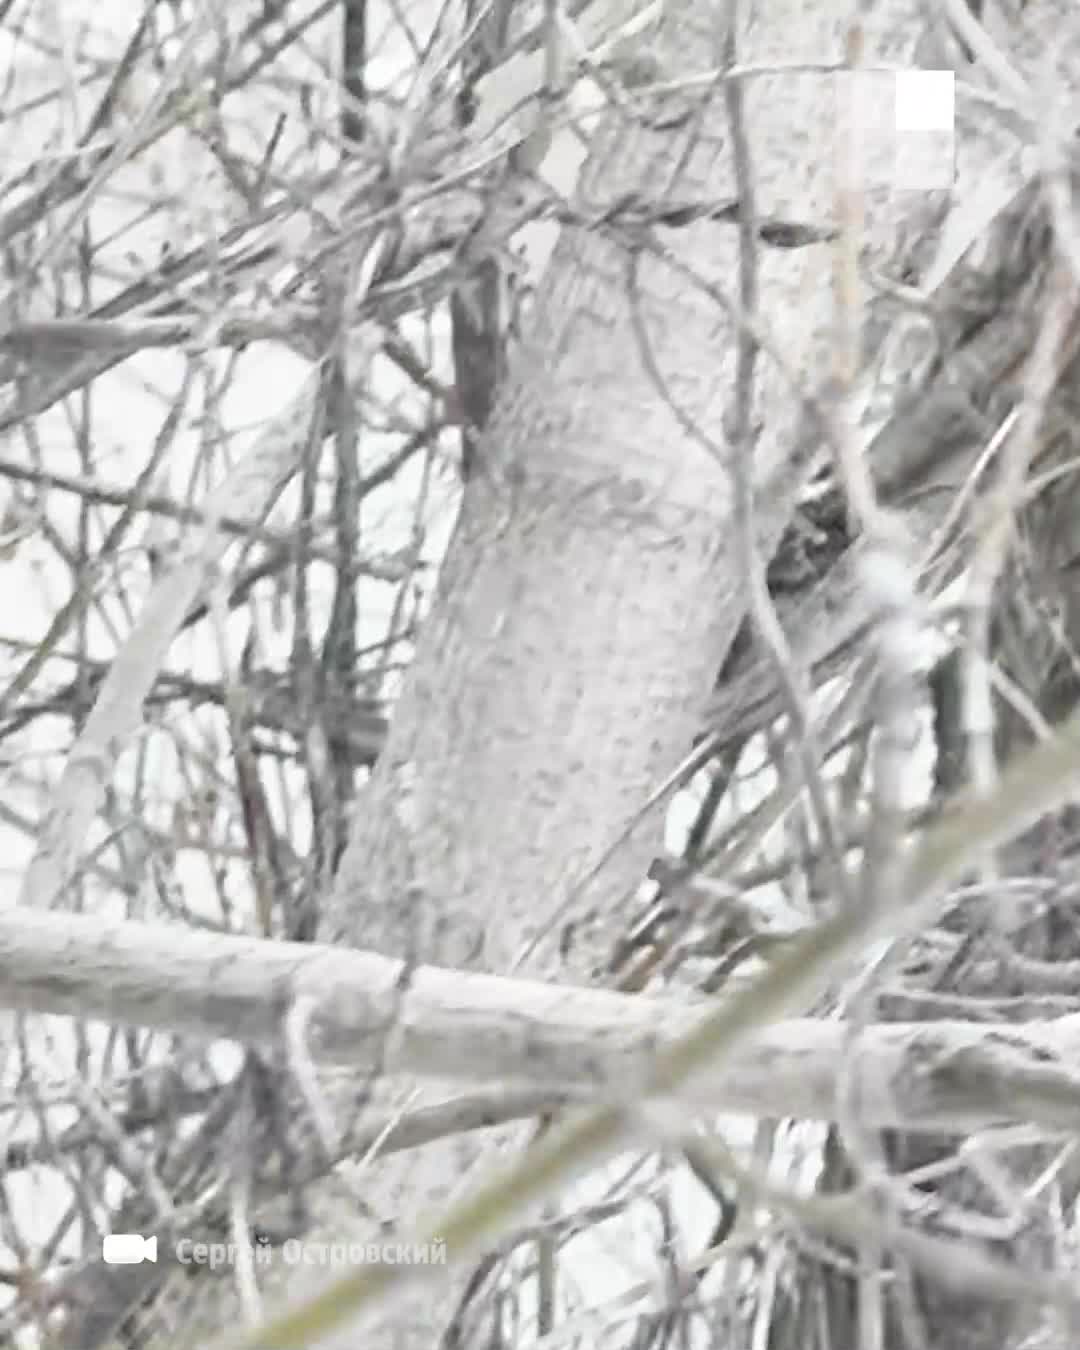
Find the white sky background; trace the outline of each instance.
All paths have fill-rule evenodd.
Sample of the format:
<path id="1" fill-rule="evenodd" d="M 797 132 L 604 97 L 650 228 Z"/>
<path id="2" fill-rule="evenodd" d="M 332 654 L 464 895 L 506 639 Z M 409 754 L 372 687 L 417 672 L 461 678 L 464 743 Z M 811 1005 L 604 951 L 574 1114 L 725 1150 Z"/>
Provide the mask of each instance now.
<path id="1" fill-rule="evenodd" d="M 108 268 L 111 254 L 119 278 L 131 274 L 130 255 L 151 261 L 168 244 L 185 249 L 213 236 L 241 211 L 227 198 L 209 155 L 191 135 L 181 129 L 166 136 L 110 181 L 90 215 L 95 238 L 113 240 L 97 254 L 100 268 Z M 220 407 L 226 444 L 208 468 L 202 430 L 190 418 L 165 462 L 156 488 L 177 500 L 198 503 L 297 394 L 311 367 L 281 345 L 262 342 L 240 356 Z M 180 385 L 185 358 L 174 352 L 141 352 L 94 383 L 94 475 L 106 483 L 122 485 L 133 481 Z M 4 565 L 1 633 L 34 641 L 69 594 L 70 579 L 45 538 L 32 532 Z M 121 41 L 130 34 L 140 9 L 139 3 L 81 4 L 63 0 L 64 24 L 57 26 L 79 50 L 93 49 L 114 60 Z M 406 468 L 399 485 L 365 499 L 362 528 L 382 553 L 393 554 L 409 544 L 419 458 Z M 253 94 L 233 94 L 225 108 L 231 124 L 251 126 L 253 149 L 264 145 L 277 113 L 291 107 L 294 115 L 282 141 L 303 139 L 292 94 L 274 98 L 263 79 Z M 189 528 L 152 515 L 124 553 L 125 581 L 134 605 L 145 596 L 151 578 L 143 548 L 167 544 Z M 71 128 L 59 126 L 53 101 L 36 118 L 19 120 L 20 136 L 5 138 L 0 173 L 10 180 L 33 157 L 30 129 L 45 142 L 71 143 Z M 320 70 L 331 67 L 336 25 L 322 23 L 317 44 L 310 40 L 282 64 L 312 85 L 332 116 L 333 87 Z M 78 476 L 82 470 L 62 405 L 36 420 L 42 458 L 49 468 Z M 26 42 L 0 40 L 0 59 L 30 93 L 55 87 L 57 63 L 51 54 L 36 59 Z M 171 651 L 167 668 L 220 679 L 219 653 L 203 634 L 179 636 Z M 363 579 L 360 584 L 362 641 L 377 641 L 384 631 L 392 587 Z M 455 500 L 451 467 L 448 463 L 428 513 L 432 557 L 440 552 L 451 523 Z M 108 606 L 109 624 L 95 611 L 90 620 L 90 654 L 108 660 L 131 620 Z M 361 441 L 361 473 L 374 470 L 400 442 L 397 434 L 382 434 L 368 422 Z M 382 360 L 377 371 L 381 405 L 394 398 L 403 414 L 417 418 L 417 406 L 407 407 L 405 379 Z M 76 496 L 53 492 L 47 501 L 50 519 L 73 529 L 80 505 Z M 280 668 L 289 650 L 267 623 L 261 633 L 266 663 Z M 174 201 L 171 212 L 145 222 L 143 203 L 165 190 Z M 295 505 L 295 488 L 285 495 L 268 523 L 287 520 Z M 242 612 L 232 622 L 233 659 L 237 659 L 247 627 Z M 100 94 L 100 86 L 71 94 L 84 112 Z M 18 432 L 6 436 L 8 455 L 27 453 Z M 87 30 L 71 36 L 71 16 L 82 9 Z M 213 355 L 206 364 L 221 375 L 229 357 Z M 232 23 L 241 23 L 245 6 L 228 6 Z M 314 587 L 315 605 L 328 603 L 330 591 Z M 51 296 L 41 294 L 41 318 L 50 314 Z M 155 88 L 146 81 L 140 96 L 151 100 Z M 239 552 L 232 547 L 225 567 Z"/>
<path id="2" fill-rule="evenodd" d="M 29 167 L 74 143 L 143 7 L 137 0 L 57 0 L 37 5 L 32 31 L 51 33 L 60 50 L 37 44 L 11 26 L 0 33 L 0 78 L 5 82 L 4 111 L 40 104 L 0 130 L 0 181 L 8 185 Z M 119 290 L 167 245 L 185 250 L 215 235 L 243 209 L 228 199 L 209 155 L 186 130 L 176 130 L 112 177 L 89 213 L 98 276 L 113 270 Z M 163 463 L 156 491 L 197 505 L 299 392 L 311 366 L 281 345 L 262 342 L 239 357 L 220 408 L 225 443 L 207 464 L 204 430 L 190 416 Z M 107 485 L 132 484 L 181 385 L 185 357 L 177 352 L 149 351 L 130 359 L 94 383 L 91 476 Z M 70 594 L 72 578 L 41 531 L 30 529 L 0 565 L 0 636 L 34 644 Z M 109 599 L 89 612 L 88 645 L 92 658 L 111 659 L 151 585 L 146 547 L 167 545 L 192 528 L 151 515 L 133 531 L 121 556 L 128 611 Z M 48 796 L 37 785 L 56 780 L 70 736 L 70 721 L 38 720 L 32 742 L 24 735 L 18 763 L 0 767 L 0 795 L 34 819 Z M 233 93 L 224 108 L 231 127 L 246 126 L 255 152 L 260 152 L 280 110 L 292 115 L 282 140 L 282 155 L 312 158 L 296 108 L 296 90 L 260 79 L 254 91 Z M 418 454 L 391 486 L 364 499 L 363 535 L 390 555 L 409 546 L 422 457 Z M 137 766 L 160 801 L 159 827 L 184 789 L 168 734 L 149 734 L 120 759 L 113 782 L 129 784 Z M 35 1169 L 8 1179 L 9 1196 L 29 1237 L 44 1241 L 67 1205 L 68 1190 L 49 1170 Z M 308 40 L 273 67 L 308 83 L 328 122 L 335 116 L 334 65 L 338 24 L 323 21 Z M 85 472 L 72 433 L 69 408 L 61 404 L 35 421 L 36 447 L 49 470 L 79 476 Z M 32 1026 L 40 1082 L 63 1085 L 71 1076 L 76 1045 L 64 1019 L 36 1019 Z M 453 519 L 456 497 L 454 466 L 447 460 L 432 480 L 425 522 L 428 556 L 439 557 Z M 166 669 L 213 679 L 221 677 L 220 654 L 204 623 L 172 644 Z M 13 906 L 34 840 L 0 821 L 0 905 Z M 203 851 L 179 849 L 173 877 L 193 910 L 218 911 Z M 395 587 L 367 579 L 360 581 L 361 642 L 375 642 L 384 634 Z M 361 474 L 371 473 L 400 445 L 400 432 L 379 432 L 375 413 L 360 437 Z M 401 414 L 415 421 L 424 415 L 397 370 L 380 360 L 377 375 L 381 407 L 396 399 Z M 288 629 L 275 630 L 270 604 L 263 604 L 258 664 L 283 670 L 288 652 Z M 46 493 L 48 519 L 73 540 L 80 499 L 67 493 Z M 58 72 L 87 66 L 91 55 L 102 61 L 98 80 L 58 92 Z M 133 124 L 157 93 L 157 81 L 137 79 L 127 112 Z M 318 638 L 331 594 L 326 573 L 311 586 Z M 0 439 L 0 455 L 24 460 L 33 450 L 17 429 Z M 229 621 L 230 659 L 237 662 L 248 627 L 243 608 Z M 372 79 L 388 82 L 403 54 L 386 41 Z M 88 903 L 121 914 L 129 909 L 121 896 L 90 886 Z M 29 647 L 2 656 L 0 682 L 6 684 L 25 659 Z M 44 683 L 58 686 L 73 678 L 74 664 L 52 661 Z M 296 488 L 286 492 L 267 523 L 285 521 L 295 512 Z M 251 15 L 250 5 L 211 6 L 235 26 Z M 54 296 L 42 286 L 36 317 L 53 317 Z M 190 754 L 191 716 L 180 706 L 166 715 L 187 724 L 184 754 Z M 146 202 L 170 197 L 171 210 L 147 218 Z M 59 1108 L 52 1113 L 53 1128 L 64 1128 L 76 1112 Z M 0 517 L 17 495 L 0 480 Z M 222 376 L 228 354 L 207 358 L 207 370 Z M 90 1044 L 103 1054 L 108 1033 L 91 1029 Z M 222 1073 L 237 1056 L 225 1046 L 215 1060 Z M 137 908 L 155 918 L 152 891 Z M 13 1121 L 0 1116 L 0 1137 L 7 1138 Z M 242 875 L 232 894 L 243 910 Z M 225 558 L 226 574 L 239 553 L 235 545 Z M 0 1263 L 10 1264 L 10 1253 L 0 1246 Z M 92 298 L 99 305 L 109 294 L 99 289 Z M 443 451 L 456 453 L 449 436 Z"/>
<path id="3" fill-rule="evenodd" d="M 39 110 L 20 114 L 15 135 L 0 122 L 0 179 L 8 183 L 35 161 L 71 144 L 101 92 L 111 66 L 142 9 L 138 0 L 37 0 L 38 30 L 57 34 L 61 56 L 10 32 L 0 33 L 0 79 L 6 82 L 3 106 L 9 110 L 40 96 Z M 109 180 L 88 216 L 98 248 L 97 269 L 114 268 L 118 290 L 135 272 L 130 255 L 149 261 L 170 245 L 185 249 L 216 234 L 243 209 L 226 194 L 219 168 L 188 130 L 172 132 Z M 221 407 L 222 427 L 201 427 L 189 417 L 156 487 L 179 501 L 199 502 L 297 393 L 310 368 L 281 345 L 262 342 L 240 356 Z M 180 353 L 150 351 L 125 362 L 93 386 L 93 476 L 112 486 L 134 481 L 181 382 L 184 358 Z M 311 157 L 290 80 L 306 82 L 327 123 L 335 118 L 337 25 L 326 23 L 275 66 L 275 79 L 260 78 L 255 91 L 233 94 L 224 108 L 231 127 L 247 127 L 253 150 L 260 151 L 279 111 L 290 115 L 279 154 Z M 0 564 L 0 637 L 35 643 L 70 593 L 71 578 L 42 532 L 32 529 Z M 126 634 L 151 581 L 145 548 L 161 548 L 192 527 L 150 516 L 130 537 L 122 561 L 128 612 L 109 597 L 89 614 L 89 645 L 92 656 L 108 661 Z M 600 1228 L 580 1261 L 565 1263 L 585 1272 L 584 1302 L 599 1304 L 653 1271 L 654 1226 L 643 1225 L 640 1250 L 628 1243 L 625 1223 Z M 46 799 L 38 784 L 55 780 L 71 732 L 68 720 L 38 723 L 35 739 L 16 764 L 0 765 L 0 796 L 33 817 Z M 422 456 L 416 457 L 391 488 L 364 500 L 362 533 L 384 555 L 408 546 Z M 113 781 L 129 784 L 137 770 L 155 787 L 163 829 L 182 789 L 166 726 L 157 728 L 124 755 Z M 10 1179 L 10 1198 L 42 1239 L 51 1230 L 67 1194 L 54 1177 L 41 1170 Z M 453 437 L 447 437 L 425 515 L 429 558 L 439 557 L 456 510 Z M 53 471 L 82 474 L 67 407 L 61 405 L 35 421 L 42 461 Z M 210 679 L 221 678 L 220 655 L 204 624 L 175 641 L 166 666 Z M 26 835 L 0 823 L 0 905 L 13 905 L 33 843 Z M 204 893 L 210 914 L 218 908 L 200 849 L 179 850 L 174 878 L 195 911 Z M 53 1019 L 50 1043 L 39 1025 L 42 1077 L 64 1082 L 76 1050 L 68 1023 Z M 395 589 L 366 579 L 360 583 L 361 643 L 381 638 Z M 259 664 L 282 669 L 288 653 L 288 629 L 275 629 L 270 600 L 261 607 Z M 425 412 L 389 363 L 380 362 L 373 374 L 382 404 L 396 395 L 401 413 L 418 422 Z M 408 66 L 409 52 L 400 39 L 377 42 L 371 82 L 388 83 Z M 399 443 L 399 434 L 381 433 L 369 423 L 360 435 L 361 474 L 374 470 Z M 678 1205 L 702 1242 L 713 1215 L 697 1201 L 697 1182 L 677 1181 Z M 74 539 L 80 500 L 52 491 L 45 500 L 50 522 Z M 568 189 L 581 151 L 563 141 L 546 166 Z M 58 72 L 84 66 L 89 51 L 103 61 L 99 80 L 58 88 Z M 534 267 L 542 265 L 554 239 L 550 227 L 521 241 Z M 158 93 L 155 80 L 142 79 L 126 111 L 134 124 Z M 238 661 L 247 630 L 247 610 L 240 610 L 228 624 L 231 661 Z M 250 8 L 247 4 L 207 5 L 220 22 L 239 27 Z M 16 458 L 33 452 L 18 429 L 0 439 L 0 455 Z M 0 657 L 0 686 L 9 680 L 29 652 L 6 649 Z M 593 1177 L 584 1191 L 597 1200 L 626 1161 Z M 171 210 L 146 221 L 145 203 L 166 192 Z M 296 500 L 292 490 L 274 511 L 270 522 L 287 520 Z M 67 682 L 75 668 L 54 661 L 48 683 Z M 53 295 L 42 286 L 38 317 L 52 317 Z M 404 6 L 419 29 L 429 7 L 426 2 Z M 12 487 L 0 478 L 0 517 L 13 501 Z M 189 753 L 191 716 L 180 707 L 171 716 L 186 725 L 185 753 Z M 156 899 L 148 889 L 138 911 L 155 918 Z M 206 370 L 223 374 L 229 357 L 207 357 Z M 330 595 L 327 575 L 312 597 L 326 608 Z M 677 812 L 675 839 L 688 819 L 688 801 Z M 207 465 L 206 448 L 223 431 L 224 439 Z M 104 905 L 99 885 L 87 889 L 93 905 Z M 124 913 L 123 900 L 114 894 L 108 907 Z M 94 1039 L 99 1051 L 107 1037 L 103 1029 Z M 232 889 L 242 908 L 242 885 Z M 58 1128 L 72 1115 L 57 1113 Z M 446 338 L 445 319 L 435 333 Z"/>

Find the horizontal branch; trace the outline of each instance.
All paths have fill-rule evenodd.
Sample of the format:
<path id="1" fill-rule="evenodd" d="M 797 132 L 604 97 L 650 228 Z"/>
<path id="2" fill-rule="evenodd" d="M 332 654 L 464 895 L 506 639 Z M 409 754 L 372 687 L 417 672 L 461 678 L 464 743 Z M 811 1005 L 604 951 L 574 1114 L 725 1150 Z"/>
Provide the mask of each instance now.
<path id="1" fill-rule="evenodd" d="M 298 1008 L 306 1017 L 308 1050 L 316 1061 L 369 1071 L 546 1088 L 602 1099 L 623 1095 L 656 1053 L 696 1023 L 707 1004 L 420 967 L 404 977 L 401 963 L 360 951 L 214 934 L 184 928 L 16 908 L 0 912 L 0 1002 L 13 1010 L 64 1015 L 264 1046 L 280 1041 L 285 1017 Z M 862 1118 L 869 1126 L 963 1132 L 1020 1119 L 1067 1130 L 1080 1126 L 1080 1079 L 1066 1067 L 1080 1062 L 1080 1014 L 1016 1025 L 951 1021 L 869 1025 L 849 1047 L 844 1022 L 797 1018 L 767 1029 L 730 1067 L 692 1082 L 683 1100 L 693 1108 L 774 1117 L 833 1118 L 840 1072 L 851 1073 Z"/>

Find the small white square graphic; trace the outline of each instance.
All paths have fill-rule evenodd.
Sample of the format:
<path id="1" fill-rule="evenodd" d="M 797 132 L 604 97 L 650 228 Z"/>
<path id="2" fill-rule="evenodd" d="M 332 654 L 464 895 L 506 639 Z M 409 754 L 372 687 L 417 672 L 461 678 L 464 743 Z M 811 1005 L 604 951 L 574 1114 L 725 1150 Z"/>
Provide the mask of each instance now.
<path id="1" fill-rule="evenodd" d="M 951 190 L 955 183 L 956 159 L 954 124 L 955 102 L 955 77 L 951 70 L 912 70 L 897 73 L 894 84 L 894 117 L 895 139 L 892 186 L 899 190 Z"/>
<path id="2" fill-rule="evenodd" d="M 912 70 L 897 72 L 894 85 L 895 107 L 895 128 L 897 132 L 953 132 L 955 109 L 955 76 L 951 70 Z"/>

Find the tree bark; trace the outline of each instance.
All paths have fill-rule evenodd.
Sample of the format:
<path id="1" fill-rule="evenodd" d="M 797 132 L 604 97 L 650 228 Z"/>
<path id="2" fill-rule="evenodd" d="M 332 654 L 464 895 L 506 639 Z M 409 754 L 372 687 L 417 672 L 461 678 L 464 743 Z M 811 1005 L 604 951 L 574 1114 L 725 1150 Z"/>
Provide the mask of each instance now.
<path id="1" fill-rule="evenodd" d="M 655 811 L 608 860 L 607 852 L 692 743 L 709 689 L 744 613 L 724 433 L 735 331 L 706 291 L 602 221 L 607 208 L 632 194 L 648 203 L 672 192 L 698 200 L 729 199 L 735 191 L 721 100 L 674 96 L 636 127 L 613 113 L 597 134 L 579 191 L 597 226 L 564 230 L 484 438 L 434 600 L 378 766 L 362 799 L 320 936 L 387 955 L 482 970 L 511 971 L 534 941 L 526 970 L 590 978 L 662 839 L 662 815 Z M 758 534 L 770 553 L 788 518 L 797 481 L 788 458 L 799 411 L 774 368 L 762 379 L 761 406 L 770 412 L 757 446 Z M 380 1196 L 401 1223 L 442 1201 L 476 1155 L 468 1145 L 381 1169 Z M 826 260 L 820 248 L 763 260 L 763 289 L 773 322 L 798 307 L 811 324 L 805 347 L 811 368 L 820 351 L 828 298 L 805 275 Z M 648 49 L 662 72 L 681 75 L 714 65 L 717 33 L 710 8 L 676 0 Z M 804 181 L 820 171 L 809 155 L 795 168 L 790 119 L 804 114 L 805 141 L 831 126 L 831 110 L 807 84 L 784 108 L 754 124 L 762 147 Z M 732 294 L 736 254 L 735 233 L 703 222 L 660 234 L 674 256 Z M 395 1317 L 394 1343 L 430 1345 L 436 1332 L 429 1299 Z"/>
<path id="2" fill-rule="evenodd" d="M 0 1005 L 41 1014 L 68 1014 L 217 1040 L 229 1038 L 271 1052 L 290 1013 L 299 1010 L 304 1054 L 343 1081 L 373 1073 L 547 1090 L 552 1098 L 609 1100 L 695 1025 L 709 1006 L 703 999 L 663 998 L 423 967 L 413 971 L 394 1043 L 386 1044 L 386 1017 L 397 1001 L 401 964 L 369 953 L 302 943 L 184 932 L 131 920 L 110 923 L 86 916 L 20 912 L 0 915 Z M 676 1092 L 677 1100 L 699 1111 L 831 1119 L 835 1112 L 835 1086 L 843 1062 L 854 1063 L 863 1120 L 872 1126 L 962 1132 L 1014 1119 L 1068 1128 L 1080 1121 L 1080 1095 L 1068 1066 L 1080 1049 L 1080 1016 L 1054 1016 L 1054 999 L 1033 997 L 1023 1019 L 975 1023 L 948 1019 L 869 1025 L 853 1047 L 841 1022 L 791 1018 L 762 1032 L 749 1052 L 716 1074 L 707 1070 Z M 193 1109 L 205 1104 L 193 1093 Z"/>
<path id="3" fill-rule="evenodd" d="M 320 939 L 418 963 L 589 980 L 603 965 L 632 895 L 661 842 L 661 813 L 654 810 L 609 857 L 610 850 L 692 743 L 713 682 L 745 614 L 725 429 L 736 329 L 693 273 L 732 296 L 738 259 L 735 233 L 706 220 L 641 236 L 611 223 L 612 206 L 630 201 L 729 200 L 740 191 L 726 150 L 728 129 L 720 97 L 673 94 L 636 126 L 614 111 L 596 136 L 579 194 L 592 226 L 565 226 L 532 317 L 478 450 L 435 600 L 373 777 L 357 803 L 353 831 L 322 919 Z M 754 83 L 747 102 L 761 214 L 783 214 L 792 197 L 825 216 L 832 196 L 831 172 L 821 153 L 833 130 L 833 109 L 819 77 L 786 73 Z M 819 245 L 790 253 L 761 251 L 762 314 L 811 388 L 828 344 L 828 253 Z M 767 558 L 776 550 L 806 463 L 802 411 L 778 369 L 765 363 L 757 393 L 757 538 Z M 364 1176 L 365 1196 L 401 1225 L 440 1202 L 477 1157 L 472 1141 L 383 1162 Z M 740 56 L 745 60 L 839 59 L 843 21 L 801 0 L 772 0 L 755 8 Z M 660 33 L 641 46 L 668 81 L 714 68 L 720 48 L 712 8 L 691 0 L 669 0 Z M 895 63 L 909 60 L 920 31 L 915 1 L 880 4 L 869 35 L 876 54 Z M 371 1344 L 433 1345 L 440 1313 L 429 1297 L 386 1322 Z M 329 1200 L 315 1216 L 330 1236 L 363 1238 L 368 1230 L 353 1208 Z M 879 252 L 901 215 L 921 212 L 870 201 L 869 254 Z"/>

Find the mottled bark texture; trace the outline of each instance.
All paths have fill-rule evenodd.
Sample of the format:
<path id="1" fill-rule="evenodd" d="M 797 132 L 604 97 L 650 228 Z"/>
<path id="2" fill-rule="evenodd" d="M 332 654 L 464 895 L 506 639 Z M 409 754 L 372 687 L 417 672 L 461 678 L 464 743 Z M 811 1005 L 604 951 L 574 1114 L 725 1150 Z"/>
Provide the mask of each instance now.
<path id="1" fill-rule="evenodd" d="M 581 894 L 576 887 L 690 746 L 710 684 L 744 615 L 723 426 L 730 397 L 735 329 L 713 301 L 687 278 L 599 225 L 564 231 L 479 451 L 437 596 L 371 786 L 362 799 L 322 935 L 406 957 L 508 971 L 527 942 L 540 941 L 526 967 L 541 974 L 587 979 L 606 950 L 581 935 L 587 927 L 609 944 L 660 840 L 659 816 L 637 831 Z M 724 198 L 735 193 L 723 104 L 718 97 L 672 99 L 651 110 L 657 125 L 629 127 L 616 116 L 600 132 L 581 185 L 581 201 L 602 214 L 625 194 Z M 747 107 L 761 212 L 827 216 L 832 189 L 827 156 L 834 114 L 830 88 L 817 77 L 787 74 L 749 85 Z M 793 367 L 814 388 L 828 347 L 828 253 L 819 246 L 790 253 L 761 251 L 763 314 Z M 758 393 L 758 535 L 770 555 L 787 520 L 798 478 L 791 461 L 804 451 L 802 410 L 773 364 L 764 361 Z M 753 7 L 739 47 L 743 60 L 791 59 L 794 32 L 814 61 L 841 55 L 841 23 L 797 3 Z M 477 1154 L 468 1142 L 379 1169 L 379 1199 L 400 1219 L 444 1199 Z M 673 3 L 651 51 L 671 77 L 713 66 L 719 49 L 713 11 L 696 3 Z M 656 233 L 662 245 L 730 295 L 735 291 L 735 233 L 703 224 Z M 911 6 L 892 5 L 875 35 L 884 59 L 902 59 L 913 32 Z M 871 250 L 880 250 L 901 214 L 922 211 L 886 196 L 869 202 Z M 395 1314 L 394 1329 L 403 1344 L 432 1344 L 431 1299 Z M 559 952 L 565 922 L 574 920 L 576 945 Z"/>
<path id="2" fill-rule="evenodd" d="M 655 813 L 579 895 L 577 887 L 692 743 L 711 683 L 743 614 L 723 426 L 731 392 L 734 328 L 712 298 L 673 268 L 600 223 L 590 229 L 565 228 L 482 442 L 436 597 L 372 782 L 363 796 L 320 936 L 406 957 L 507 972 L 527 941 L 540 940 L 526 969 L 587 979 L 603 949 L 587 933 L 613 941 L 626 903 L 660 843 L 662 819 Z M 600 218 L 625 195 L 727 199 L 735 192 L 722 99 L 696 94 L 666 99 L 636 126 L 614 113 L 600 130 L 580 187 L 581 203 Z M 796 187 L 806 187 L 811 212 L 829 200 L 818 152 L 832 126 L 832 104 L 810 80 L 797 77 L 751 92 L 750 129 L 768 173 L 759 188 L 762 213 L 781 213 Z M 812 381 L 825 338 L 827 254 L 821 245 L 798 252 L 762 251 L 765 314 L 792 364 Z M 797 479 L 786 467 L 801 409 L 771 365 L 761 382 L 757 477 L 763 485 L 758 532 L 770 552 L 787 520 Z M 474 1143 L 382 1163 L 363 1188 L 378 1210 L 402 1222 L 444 1200 L 477 1155 Z M 673 77 L 712 66 L 718 50 L 715 13 L 689 1 L 674 3 L 649 51 Z M 732 229 L 702 223 L 657 234 L 664 248 L 732 295 L 736 244 Z M 387 1343 L 431 1345 L 443 1306 L 425 1297 L 382 1324 Z M 835 20 L 813 20 L 822 49 L 839 51 Z M 772 8 L 753 15 L 753 37 L 772 34 Z M 560 953 L 560 936 L 570 920 L 581 944 Z M 356 1218 L 340 1210 L 328 1220 L 338 1228 Z"/>

